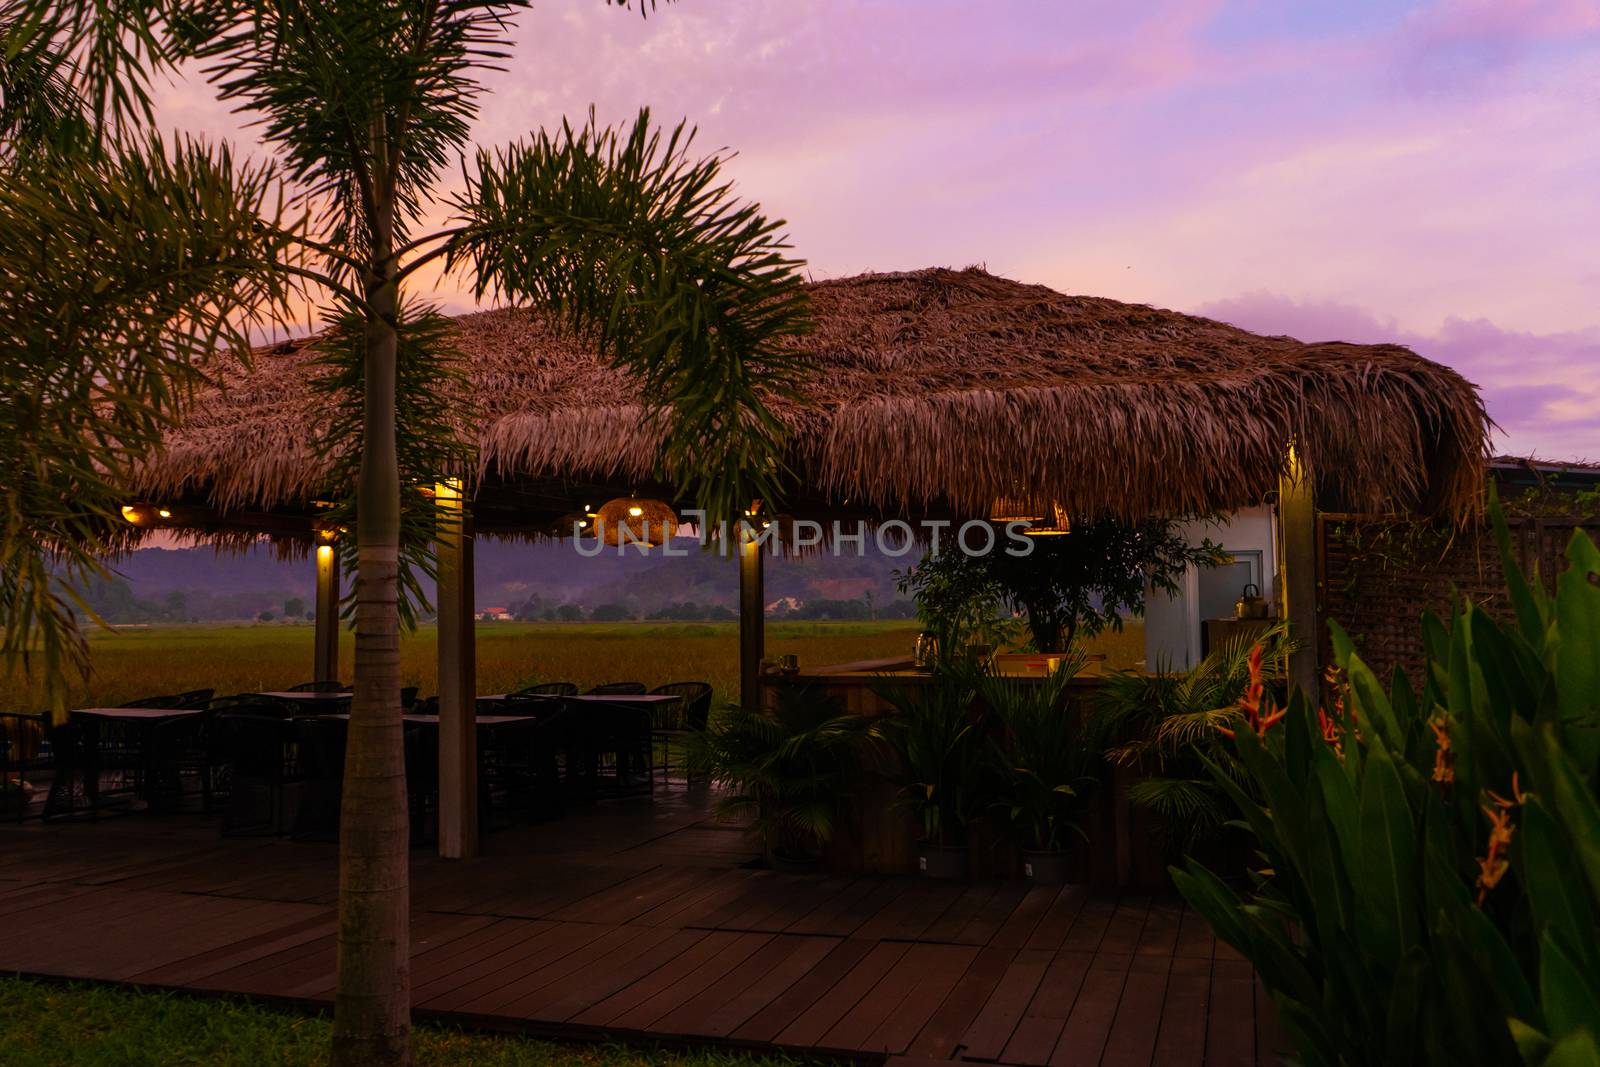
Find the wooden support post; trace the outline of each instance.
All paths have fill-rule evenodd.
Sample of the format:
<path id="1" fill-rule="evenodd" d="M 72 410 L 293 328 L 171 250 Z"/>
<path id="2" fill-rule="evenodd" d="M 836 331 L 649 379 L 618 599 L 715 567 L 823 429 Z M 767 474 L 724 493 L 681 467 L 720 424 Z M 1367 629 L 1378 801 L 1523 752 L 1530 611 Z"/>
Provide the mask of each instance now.
<path id="1" fill-rule="evenodd" d="M 760 681 L 760 666 L 764 653 L 764 609 L 762 545 L 754 533 L 741 537 L 739 544 L 740 701 L 746 709 L 758 709 L 761 704 Z"/>
<path id="2" fill-rule="evenodd" d="M 1280 481 L 1277 507 L 1279 574 L 1282 618 L 1288 621 L 1291 635 L 1300 645 L 1289 657 L 1288 672 L 1291 684 L 1303 690 L 1311 700 L 1317 699 L 1320 683 L 1320 632 L 1317 607 L 1315 512 L 1312 487 L 1292 446 Z"/>
<path id="3" fill-rule="evenodd" d="M 445 517 L 437 546 L 439 745 L 438 845 L 441 858 L 460 859 L 475 857 L 478 849 L 478 813 L 473 545 L 459 482 L 453 480 L 437 483 L 435 499 Z"/>
<path id="4" fill-rule="evenodd" d="M 313 681 L 337 681 L 339 670 L 339 614 L 340 586 L 337 553 L 335 546 L 327 541 L 325 534 L 319 534 L 315 551 L 314 664 Z"/>

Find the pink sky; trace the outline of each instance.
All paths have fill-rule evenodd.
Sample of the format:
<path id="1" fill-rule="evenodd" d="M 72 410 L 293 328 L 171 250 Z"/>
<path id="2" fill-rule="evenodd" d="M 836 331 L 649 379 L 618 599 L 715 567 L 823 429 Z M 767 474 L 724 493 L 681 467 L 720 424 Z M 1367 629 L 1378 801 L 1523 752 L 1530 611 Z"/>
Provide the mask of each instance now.
<path id="1" fill-rule="evenodd" d="M 1138 4 L 1097 0 L 682 0 L 645 19 L 594 0 L 554 0 L 520 16 L 509 70 L 492 77 L 476 138 L 494 145 L 597 106 L 602 119 L 621 122 L 647 103 L 661 120 L 698 123 L 703 148 L 733 147 L 739 190 L 784 219 L 813 276 L 972 263 L 1026 281 L 1217 316 L 1251 329 L 1316 340 L 1401 341 L 1481 384 L 1507 450 L 1561 459 L 1600 455 L 1600 0 L 1151 0 Z M 174 86 L 163 103 L 163 123 L 249 140 L 201 84 Z M 470 306 L 446 281 L 446 306 Z"/>

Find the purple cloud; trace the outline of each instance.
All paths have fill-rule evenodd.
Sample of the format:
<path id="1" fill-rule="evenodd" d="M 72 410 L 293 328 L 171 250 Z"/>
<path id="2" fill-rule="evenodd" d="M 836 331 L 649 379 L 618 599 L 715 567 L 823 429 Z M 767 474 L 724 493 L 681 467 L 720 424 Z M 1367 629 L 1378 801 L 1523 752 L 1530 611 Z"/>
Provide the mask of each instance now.
<path id="1" fill-rule="evenodd" d="M 1501 451 L 1557 460 L 1600 458 L 1600 349 L 1600 329 L 1545 333 L 1505 329 L 1485 319 L 1446 319 L 1434 333 L 1406 330 L 1359 307 L 1326 301 L 1299 301 L 1264 290 L 1198 306 L 1196 312 L 1261 333 L 1288 335 L 1307 341 L 1391 342 L 1406 345 L 1421 355 L 1452 367 L 1481 387 L 1490 414 L 1501 427 L 1495 447 Z"/>

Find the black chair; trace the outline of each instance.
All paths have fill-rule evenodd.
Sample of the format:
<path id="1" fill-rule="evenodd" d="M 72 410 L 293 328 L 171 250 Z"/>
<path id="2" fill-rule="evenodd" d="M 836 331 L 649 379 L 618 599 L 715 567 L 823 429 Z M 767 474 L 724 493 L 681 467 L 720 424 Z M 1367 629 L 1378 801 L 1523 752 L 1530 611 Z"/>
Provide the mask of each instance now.
<path id="1" fill-rule="evenodd" d="M 671 770 L 671 748 L 675 741 L 682 745 L 689 735 L 703 731 L 708 722 L 713 692 L 712 685 L 702 681 L 686 681 L 666 684 L 651 690 L 651 694 L 675 696 L 679 699 L 671 703 L 664 703 L 652 711 L 652 741 L 660 752 L 662 776 L 667 779 Z"/>
<path id="2" fill-rule="evenodd" d="M 502 813 L 506 823 L 520 815 L 532 821 L 559 816 L 565 809 L 564 769 L 568 764 L 571 747 L 570 720 L 565 710 L 559 707 L 536 716 L 480 729 L 479 778 L 480 808 L 488 826 L 494 827 Z"/>
<path id="3" fill-rule="evenodd" d="M 562 681 L 541 683 L 522 688 L 509 696 L 573 696 L 578 694 L 579 688 L 575 683 Z"/>
<path id="4" fill-rule="evenodd" d="M 340 693 L 350 691 L 344 683 L 329 680 L 301 683 L 290 687 L 284 692 L 305 693 Z"/>
<path id="5" fill-rule="evenodd" d="M 28 806 L 22 787 L 30 775 L 55 770 L 55 761 L 48 740 L 47 719 L 42 715 L 14 712 L 0 713 L 0 794 L 15 796 L 7 800 L 16 819 L 20 822 L 26 814 Z"/>
<path id="6" fill-rule="evenodd" d="M 429 727 L 410 726 L 405 730 L 403 739 L 408 811 L 410 819 L 410 839 L 413 844 L 422 844 L 436 837 L 439 790 L 439 730 Z"/>
<path id="7" fill-rule="evenodd" d="M 270 717 L 288 717 L 293 710 L 287 702 L 257 694 L 239 694 L 230 696 L 215 698 L 211 701 L 209 710 L 216 715 L 225 714 Z"/>
<path id="8" fill-rule="evenodd" d="M 298 840 L 332 840 L 338 837 L 347 733 L 347 722 L 337 719 L 302 717 L 293 721 L 298 750 L 298 771 L 303 783 L 299 805 L 289 835 Z"/>
<path id="9" fill-rule="evenodd" d="M 146 736 L 146 776 L 144 796 L 152 811 L 165 811 L 181 806 L 185 798 L 198 794 L 204 811 L 209 813 L 213 807 L 213 787 L 219 762 L 212 735 L 212 715 L 207 713 L 161 721 L 151 725 Z"/>
<path id="10" fill-rule="evenodd" d="M 536 716 L 560 710 L 566 706 L 565 701 L 559 696 L 531 692 L 525 689 L 507 695 L 501 700 L 480 700 L 477 706 L 479 714 Z"/>
<path id="11" fill-rule="evenodd" d="M 230 713 L 218 715 L 214 721 L 220 748 L 231 768 L 231 789 L 222 827 L 223 834 L 282 834 L 292 825 L 293 815 L 288 810 L 289 786 L 301 780 L 297 759 L 298 722 L 282 717 Z"/>
<path id="12" fill-rule="evenodd" d="M 609 683 L 593 687 L 586 691 L 586 695 L 644 695 L 647 691 L 647 687 L 641 682 L 626 681 Z"/>
<path id="13" fill-rule="evenodd" d="M 438 715 L 439 699 L 437 695 L 417 700 L 409 711 L 413 714 L 424 715 Z"/>
<path id="14" fill-rule="evenodd" d="M 648 708 L 613 704 L 597 703 L 584 708 L 579 727 L 589 795 L 598 798 L 644 795 L 653 791 L 654 762 L 651 755 L 652 737 L 651 717 Z"/>
<path id="15" fill-rule="evenodd" d="M 177 703 L 173 706 L 184 709 L 191 709 L 208 710 L 214 694 L 214 690 L 208 688 L 176 694 L 173 698 Z"/>
<path id="16" fill-rule="evenodd" d="M 409 686 L 401 688 L 400 695 L 400 699 L 402 707 L 406 712 L 411 712 L 413 708 L 416 704 L 419 691 L 419 687 L 415 686 Z"/>

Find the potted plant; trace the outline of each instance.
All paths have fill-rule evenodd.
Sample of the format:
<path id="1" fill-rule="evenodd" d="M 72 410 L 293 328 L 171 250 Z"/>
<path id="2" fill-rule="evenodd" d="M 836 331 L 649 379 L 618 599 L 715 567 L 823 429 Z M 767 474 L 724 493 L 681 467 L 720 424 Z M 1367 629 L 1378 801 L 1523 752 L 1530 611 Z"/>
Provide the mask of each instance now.
<path id="1" fill-rule="evenodd" d="M 992 809 L 1021 851 L 1024 875 L 1039 884 L 1061 884 L 1069 878 L 1069 847 L 1075 837 L 1087 840 L 1079 821 L 1096 780 L 1101 748 L 1085 727 L 1083 717 L 1067 704 L 1067 685 L 1087 661 L 1082 652 L 1073 652 L 1048 676 L 1037 681 L 988 673 L 979 682 L 979 692 L 999 726 L 989 745 L 989 770 L 994 779 Z"/>
<path id="2" fill-rule="evenodd" d="M 882 687 L 879 695 L 895 709 L 882 728 L 897 760 L 888 777 L 899 790 L 899 802 L 913 813 L 921 829 L 918 859 L 919 871 L 933 878 L 960 878 L 966 875 L 966 840 L 968 825 L 978 806 L 974 803 L 983 733 L 975 699 L 978 671 L 963 659 L 947 657 L 936 664 L 927 683 L 921 685 Z"/>
<path id="3" fill-rule="evenodd" d="M 1127 792 L 1131 803 L 1157 814 L 1162 825 L 1166 855 L 1173 861 L 1185 854 L 1215 854 L 1228 837 L 1232 806 L 1214 774 L 1219 770 L 1235 783 L 1247 787 L 1248 776 L 1220 728 L 1237 716 L 1237 706 L 1250 681 L 1250 653 L 1259 643 L 1267 663 L 1282 663 L 1294 646 L 1285 624 L 1280 623 L 1259 634 L 1226 640 L 1186 673 L 1158 670 L 1152 674 L 1119 673 L 1107 676 L 1097 702 L 1096 732 L 1109 746 L 1106 755 L 1113 763 L 1145 771 Z"/>
<path id="4" fill-rule="evenodd" d="M 749 819 L 751 831 L 760 839 L 766 864 L 777 869 L 808 869 L 819 863 L 824 845 L 831 839 L 841 800 L 860 769 L 869 742 L 878 735 L 875 719 L 843 712 L 837 701 L 809 687 L 776 688 L 776 706 L 770 711 L 730 706 L 714 717 L 705 730 L 689 737 L 687 760 L 692 771 L 703 774 L 728 791 L 717 804 L 717 817 L 729 820 Z"/>

